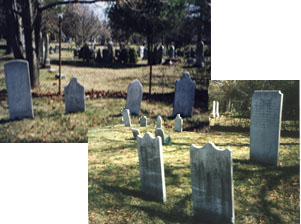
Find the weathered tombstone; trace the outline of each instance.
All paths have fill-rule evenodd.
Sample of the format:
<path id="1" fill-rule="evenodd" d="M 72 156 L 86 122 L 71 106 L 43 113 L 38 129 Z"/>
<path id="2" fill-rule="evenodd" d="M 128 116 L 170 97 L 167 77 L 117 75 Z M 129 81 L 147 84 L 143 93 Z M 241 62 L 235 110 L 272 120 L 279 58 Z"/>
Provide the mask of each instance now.
<path id="1" fill-rule="evenodd" d="M 76 78 L 74 76 L 70 81 L 68 85 L 64 88 L 65 110 L 65 114 L 70 113 L 85 112 L 85 94 L 84 87 L 78 83 Z"/>
<path id="2" fill-rule="evenodd" d="M 190 75 L 189 72 L 184 72 L 184 73 L 181 79 L 176 81 L 176 85 L 174 103 L 173 113 L 172 117 L 174 117 L 178 114 L 180 114 L 182 118 L 183 117 L 190 117 L 192 116 L 194 103 L 195 89 L 196 83 L 190 79 Z"/>
<path id="3" fill-rule="evenodd" d="M 182 132 L 182 128 L 183 122 L 182 117 L 181 119 L 180 114 L 177 114 L 176 118 L 175 119 L 175 124 L 174 131 L 177 132 Z"/>
<path id="4" fill-rule="evenodd" d="M 142 85 L 139 80 L 135 80 L 131 82 L 128 87 L 127 97 L 126 104 L 125 108 L 130 110 L 130 114 L 137 115 L 141 114 L 140 113 L 141 101 L 142 101 L 143 89 Z"/>
<path id="5" fill-rule="evenodd" d="M 175 56 L 175 49 L 174 45 L 171 45 L 169 52 L 169 56 L 172 60 Z"/>
<path id="6" fill-rule="evenodd" d="M 219 117 L 219 103 L 220 102 L 216 101 L 216 117 Z"/>
<path id="7" fill-rule="evenodd" d="M 216 106 L 216 101 L 213 101 L 212 112 L 212 117 L 215 118 L 216 114 L 216 110 L 215 112 Z"/>
<path id="8" fill-rule="evenodd" d="M 163 158 L 162 139 L 159 137 L 154 138 L 148 131 L 143 138 L 140 136 L 137 137 L 138 152 L 139 162 L 140 176 L 142 192 L 147 195 L 153 198 L 164 202 L 166 201 L 165 178 Z"/>
<path id="9" fill-rule="evenodd" d="M 156 128 L 162 128 L 162 120 L 161 116 L 158 116 L 156 120 L 157 122 Z"/>
<path id="10" fill-rule="evenodd" d="M 31 89 L 30 79 L 29 72 L 29 66 L 27 61 L 23 60 L 13 60 L 4 64 L 5 77 L 6 81 L 6 86 L 8 98 L 9 111 L 10 119 L 13 120 L 18 119 L 22 119 L 26 117 L 33 118 L 34 116 L 32 100 Z"/>
<path id="11" fill-rule="evenodd" d="M 144 56 L 144 46 L 139 46 L 138 49 L 138 53 L 137 51 L 138 57 L 143 58 Z"/>
<path id="12" fill-rule="evenodd" d="M 250 138 L 250 160 L 263 163 L 271 164 L 277 166 L 278 164 L 278 155 L 280 140 L 282 110 L 283 94 L 279 91 L 254 91 L 252 96 L 251 109 Z"/>
<path id="13" fill-rule="evenodd" d="M 123 108 L 121 111 L 122 116 L 124 123 L 126 127 L 130 127 L 131 126 L 131 122 L 130 113 L 128 109 Z"/>
<path id="14" fill-rule="evenodd" d="M 161 128 L 157 128 L 155 131 L 155 135 L 156 137 L 160 136 L 162 141 L 162 144 L 164 144 L 165 137 L 164 130 Z"/>
<path id="15" fill-rule="evenodd" d="M 194 216 L 198 218 L 200 221 L 214 223 L 234 223 L 234 198 L 233 179 L 232 156 L 232 152 L 230 149 L 220 150 L 214 144 L 209 142 L 204 147 L 200 147 L 193 145 L 190 148 L 190 162 L 191 168 L 192 190 L 192 196 Z"/>
<path id="16" fill-rule="evenodd" d="M 59 53 L 59 46 L 57 45 L 56 44 L 54 52 L 57 53 Z"/>
<path id="17" fill-rule="evenodd" d="M 132 128 L 132 133 L 135 140 L 139 134 L 140 136 L 140 132 L 139 129 L 136 129 Z"/>
<path id="18" fill-rule="evenodd" d="M 147 117 L 146 116 L 142 116 L 140 119 L 140 126 L 145 127 L 147 126 Z"/>

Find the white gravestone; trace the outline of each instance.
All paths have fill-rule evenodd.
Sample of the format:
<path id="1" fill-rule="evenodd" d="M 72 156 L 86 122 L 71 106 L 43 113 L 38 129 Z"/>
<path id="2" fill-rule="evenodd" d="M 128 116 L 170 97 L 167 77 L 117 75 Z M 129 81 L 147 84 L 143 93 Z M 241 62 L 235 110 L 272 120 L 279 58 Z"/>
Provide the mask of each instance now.
<path id="1" fill-rule="evenodd" d="M 4 64 L 6 86 L 8 97 L 9 113 L 11 121 L 17 119 L 22 119 L 26 117 L 33 118 L 34 116 L 32 100 L 31 88 L 28 62 L 24 60 L 13 60 Z"/>
<path id="2" fill-rule="evenodd" d="M 76 78 L 73 77 L 70 81 L 68 85 L 64 88 L 65 110 L 66 113 L 70 113 L 85 112 L 85 94 L 84 87 L 78 83 Z"/>
<path id="3" fill-rule="evenodd" d="M 182 117 L 181 119 L 180 114 L 177 114 L 177 115 L 175 119 L 174 130 L 176 132 L 182 132 L 182 128 L 183 122 Z"/>
<path id="4" fill-rule="evenodd" d="M 164 144 L 165 137 L 164 132 L 165 131 L 161 128 L 157 128 L 155 131 L 155 135 L 156 137 L 160 136 L 162 141 L 162 144 Z"/>
<path id="5" fill-rule="evenodd" d="M 124 123 L 126 127 L 130 127 L 131 125 L 131 121 L 130 114 L 128 109 L 123 108 L 121 111 L 122 116 Z"/>
<path id="6" fill-rule="evenodd" d="M 279 91 L 254 91 L 252 96 L 251 109 L 250 138 L 250 160 L 258 162 L 270 164 L 278 166 L 278 155 L 280 140 L 281 122 L 282 110 L 283 94 Z"/>
<path id="7" fill-rule="evenodd" d="M 181 117 L 191 117 L 193 112 L 194 101 L 195 91 L 196 82 L 191 80 L 189 72 L 184 72 L 184 73 L 181 79 L 176 81 L 175 95 L 174 102 L 174 106 L 172 118 L 173 117 L 180 113 Z"/>
<path id="8" fill-rule="evenodd" d="M 139 162 L 140 176 L 142 192 L 147 195 L 158 200 L 165 202 L 166 200 L 165 178 L 163 157 L 162 142 L 161 138 L 159 137 L 154 138 L 148 131 L 143 138 L 140 136 L 137 137 L 138 152 Z"/>
<path id="9" fill-rule="evenodd" d="M 158 116 L 156 120 L 157 122 L 156 128 L 162 128 L 162 122 L 163 124 L 161 116 Z"/>
<path id="10" fill-rule="evenodd" d="M 133 138 L 136 139 L 139 134 L 140 136 L 140 132 L 139 129 L 136 129 L 132 128 L 132 130 Z"/>
<path id="11" fill-rule="evenodd" d="M 200 221 L 214 223 L 234 223 L 234 196 L 233 179 L 232 156 L 232 152 L 230 149 L 220 150 L 214 144 L 209 142 L 204 147 L 200 147 L 193 145 L 190 148 L 190 162 L 191 168 L 192 190 L 192 196 L 194 216 L 198 218 Z"/>
<path id="12" fill-rule="evenodd" d="M 146 116 L 142 116 L 140 119 L 140 126 L 142 127 L 146 127 L 147 125 L 147 117 Z"/>
<path id="13" fill-rule="evenodd" d="M 216 101 L 216 117 L 217 117 L 221 116 L 219 114 L 219 103 L 220 102 Z"/>
<path id="14" fill-rule="evenodd" d="M 215 113 L 216 109 L 215 111 L 216 107 L 216 101 L 213 101 L 212 112 L 212 116 L 214 119 L 216 115 L 216 111 Z"/>
<path id="15" fill-rule="evenodd" d="M 141 101 L 142 101 L 143 89 L 142 85 L 139 80 L 134 80 L 129 84 L 128 89 L 127 95 L 126 106 L 125 108 L 130 110 L 130 114 L 137 115 L 141 114 L 140 113 Z"/>

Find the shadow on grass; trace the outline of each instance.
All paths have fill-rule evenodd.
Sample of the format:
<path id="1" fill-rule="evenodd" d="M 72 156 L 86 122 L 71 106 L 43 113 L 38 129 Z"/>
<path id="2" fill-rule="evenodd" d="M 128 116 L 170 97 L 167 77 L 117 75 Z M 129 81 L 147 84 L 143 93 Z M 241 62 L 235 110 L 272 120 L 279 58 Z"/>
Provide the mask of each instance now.
<path id="1" fill-rule="evenodd" d="M 62 60 L 62 65 L 68 66 L 81 67 L 100 68 L 120 69 L 125 68 L 136 68 L 149 66 L 146 64 L 127 64 L 111 63 L 113 64 L 105 63 L 97 63 L 97 61 L 94 65 L 94 63 L 83 62 L 82 60 Z M 59 60 L 55 59 L 53 59 L 52 61 L 51 59 L 51 64 L 58 65 L 59 65 Z"/>

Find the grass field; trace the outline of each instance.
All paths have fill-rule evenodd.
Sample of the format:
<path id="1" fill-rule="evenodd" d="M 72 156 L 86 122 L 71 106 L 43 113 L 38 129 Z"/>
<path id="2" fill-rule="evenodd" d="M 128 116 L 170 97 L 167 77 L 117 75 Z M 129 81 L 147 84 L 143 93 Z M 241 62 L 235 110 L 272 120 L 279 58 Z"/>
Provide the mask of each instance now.
<path id="1" fill-rule="evenodd" d="M 167 202 L 163 203 L 147 200 L 141 192 L 138 159 L 137 145 L 132 135 L 131 128 L 123 126 L 120 118 L 119 123 L 100 128 L 90 128 L 88 132 L 89 144 L 89 223 L 194 223 L 198 223 L 193 218 L 192 210 L 191 183 L 189 158 L 189 148 L 191 144 L 202 146 L 209 141 L 215 143 L 220 149 L 231 148 L 233 155 L 233 168 L 235 211 L 236 223 L 299 223 L 299 207 L 299 137 L 282 137 L 281 140 L 278 167 L 256 164 L 249 161 L 249 132 L 218 131 L 211 127 L 210 133 L 189 132 L 177 133 L 173 131 L 169 124 L 164 123 L 164 129 L 166 134 L 171 136 L 171 141 L 169 145 L 164 145 L 163 149 Z M 142 136 L 148 131 L 154 135 L 155 125 L 155 119 L 152 119 L 150 127 L 139 127 L 137 119 L 133 121 L 133 128 L 139 128 Z"/>

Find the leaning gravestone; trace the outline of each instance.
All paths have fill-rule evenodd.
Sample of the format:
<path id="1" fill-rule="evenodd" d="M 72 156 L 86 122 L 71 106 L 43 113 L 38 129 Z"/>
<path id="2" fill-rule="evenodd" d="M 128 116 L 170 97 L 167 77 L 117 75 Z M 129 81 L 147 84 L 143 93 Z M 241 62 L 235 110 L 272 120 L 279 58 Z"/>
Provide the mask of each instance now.
<path id="1" fill-rule="evenodd" d="M 137 137 L 138 152 L 139 162 L 140 176 L 142 192 L 151 197 L 164 202 L 166 201 L 165 179 L 163 158 L 162 139 L 159 137 L 154 138 L 148 131 L 143 138 L 140 136 Z"/>
<path id="2" fill-rule="evenodd" d="M 139 129 L 136 129 L 132 128 L 132 130 L 133 138 L 136 139 L 139 134 L 140 136 L 140 132 Z"/>
<path id="3" fill-rule="evenodd" d="M 177 114 L 176 118 L 175 119 L 175 124 L 174 131 L 177 132 L 182 132 L 182 128 L 183 122 L 182 117 L 181 119 L 180 114 Z"/>
<path id="4" fill-rule="evenodd" d="M 147 117 L 146 116 L 142 116 L 140 119 L 140 126 L 145 127 L 147 126 Z"/>
<path id="5" fill-rule="evenodd" d="M 31 89 L 29 70 L 28 62 L 24 60 L 14 60 L 7 62 L 4 66 L 7 92 L 8 96 L 8 100 L 10 119 L 13 120 L 18 119 L 22 119 L 26 117 L 33 118 L 34 116 L 32 100 Z"/>
<path id="6" fill-rule="evenodd" d="M 160 136 L 162 141 L 162 144 L 164 144 L 165 137 L 164 132 L 165 131 L 161 128 L 157 128 L 155 131 L 155 135 L 156 137 Z"/>
<path id="7" fill-rule="evenodd" d="M 73 77 L 70 81 L 68 85 L 64 88 L 65 110 L 66 114 L 69 113 L 85 112 L 85 94 L 84 87 L 78 83 L 76 78 Z"/>
<path id="8" fill-rule="evenodd" d="M 132 126 L 131 125 L 131 122 L 130 113 L 128 109 L 123 108 L 121 111 L 121 112 L 125 126 L 128 127 Z"/>
<path id="9" fill-rule="evenodd" d="M 176 81 L 176 85 L 174 102 L 174 106 L 172 118 L 173 117 L 180 113 L 181 117 L 190 117 L 192 116 L 194 103 L 195 89 L 196 83 L 190 79 L 190 75 L 189 72 L 184 72 L 184 73 L 181 79 Z"/>
<path id="10" fill-rule="evenodd" d="M 127 97 L 126 104 L 125 108 L 130 110 L 130 114 L 137 115 L 139 115 L 140 111 L 141 104 L 143 92 L 143 88 L 142 85 L 139 80 L 135 80 L 131 82 L 128 87 Z"/>
<path id="11" fill-rule="evenodd" d="M 191 168 L 192 190 L 192 196 L 194 216 L 198 218 L 200 221 L 214 223 L 234 223 L 234 198 L 233 179 L 232 156 L 232 152 L 230 149 L 222 150 L 218 149 L 214 144 L 209 142 L 203 148 L 193 145 L 190 148 L 190 162 Z"/>
<path id="12" fill-rule="evenodd" d="M 277 166 L 278 164 L 278 155 L 280 140 L 281 122 L 282 110 L 283 94 L 279 91 L 255 91 L 252 96 L 251 111 L 250 136 L 250 160 L 270 164 Z"/>
<path id="13" fill-rule="evenodd" d="M 162 120 L 161 116 L 158 116 L 156 120 L 157 122 L 156 128 L 162 128 Z"/>

